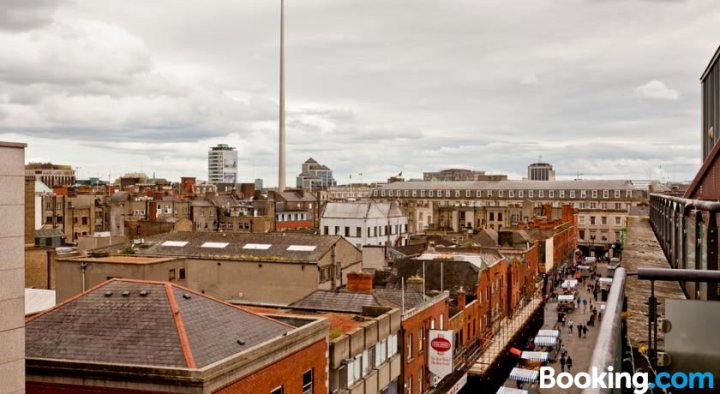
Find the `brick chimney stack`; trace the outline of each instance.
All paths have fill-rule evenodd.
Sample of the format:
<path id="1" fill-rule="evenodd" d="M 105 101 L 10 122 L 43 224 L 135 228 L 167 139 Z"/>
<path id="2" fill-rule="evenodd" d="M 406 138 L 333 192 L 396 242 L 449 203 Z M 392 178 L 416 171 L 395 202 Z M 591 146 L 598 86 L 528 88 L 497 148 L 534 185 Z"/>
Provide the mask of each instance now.
<path id="1" fill-rule="evenodd" d="M 373 277 L 371 274 L 363 273 L 348 273 L 347 278 L 347 291 L 352 292 L 371 294 L 373 289 Z"/>
<path id="2" fill-rule="evenodd" d="M 464 311 L 464 310 L 466 306 L 466 293 L 463 287 L 461 285 L 460 287 L 457 291 L 457 304 L 460 311 Z"/>

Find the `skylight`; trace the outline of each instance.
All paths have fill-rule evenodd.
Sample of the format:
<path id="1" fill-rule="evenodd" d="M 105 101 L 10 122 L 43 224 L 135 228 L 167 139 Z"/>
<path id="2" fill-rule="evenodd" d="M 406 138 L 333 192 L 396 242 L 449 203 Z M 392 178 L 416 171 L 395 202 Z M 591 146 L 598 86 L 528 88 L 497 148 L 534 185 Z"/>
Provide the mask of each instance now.
<path id="1" fill-rule="evenodd" d="M 297 251 L 310 252 L 315 250 L 317 246 L 311 245 L 290 245 L 287 249 L 287 251 Z"/>
<path id="2" fill-rule="evenodd" d="M 176 247 L 183 247 L 188 244 L 188 241 L 173 241 L 169 240 L 162 243 L 161 246 Z"/>
<path id="3" fill-rule="evenodd" d="M 243 249 L 249 249 L 266 250 L 268 249 L 273 245 L 269 244 L 250 244 L 250 243 L 243 246 Z"/>
<path id="4" fill-rule="evenodd" d="M 201 245 L 202 248 L 225 248 L 230 243 L 222 242 L 206 242 Z"/>

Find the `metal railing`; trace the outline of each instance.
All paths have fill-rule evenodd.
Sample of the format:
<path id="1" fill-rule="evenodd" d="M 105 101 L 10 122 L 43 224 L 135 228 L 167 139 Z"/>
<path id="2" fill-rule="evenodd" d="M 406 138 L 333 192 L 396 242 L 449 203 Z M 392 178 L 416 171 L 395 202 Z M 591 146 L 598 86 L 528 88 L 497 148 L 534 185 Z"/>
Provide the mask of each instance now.
<path id="1" fill-rule="evenodd" d="M 592 367 L 601 372 L 607 371 L 608 367 L 613 367 L 615 371 L 623 371 L 630 368 L 624 367 L 626 355 L 631 353 L 626 340 L 626 323 L 622 316 L 626 309 L 625 289 L 626 279 L 626 272 L 624 268 L 618 268 L 614 274 L 613 281 L 606 303 L 606 310 L 603 316 L 594 350 L 592 354 L 589 371 L 592 375 Z M 600 388 L 589 388 L 584 390 L 582 394 L 593 394 L 620 393 L 620 389 Z"/>
<path id="2" fill-rule="evenodd" d="M 720 203 L 700 200 L 694 200 L 658 194 L 650 194 L 650 223 L 661 247 L 671 267 L 677 269 L 701 270 L 718 271 L 718 226 L 720 211 Z M 681 281 L 680 285 L 688 299 L 707 300 L 719 300 L 718 282 L 711 282 Z"/>

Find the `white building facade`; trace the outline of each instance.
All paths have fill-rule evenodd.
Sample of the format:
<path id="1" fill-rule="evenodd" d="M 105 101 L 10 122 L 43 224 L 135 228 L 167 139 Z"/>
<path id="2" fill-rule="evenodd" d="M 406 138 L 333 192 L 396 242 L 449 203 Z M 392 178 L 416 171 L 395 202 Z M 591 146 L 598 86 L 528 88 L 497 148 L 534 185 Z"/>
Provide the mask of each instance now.
<path id="1" fill-rule="evenodd" d="M 225 144 L 219 144 L 216 146 L 211 148 L 208 152 L 208 181 L 213 184 L 220 183 L 237 183 L 238 175 L 237 177 L 238 157 L 236 149 Z"/>
<path id="2" fill-rule="evenodd" d="M 365 245 L 382 245 L 393 246 L 406 245 L 408 232 L 408 219 L 402 212 L 398 204 L 394 202 L 385 202 L 366 201 L 362 202 L 328 202 L 323 211 L 320 222 L 320 230 L 323 235 L 340 235 L 359 248 Z"/>

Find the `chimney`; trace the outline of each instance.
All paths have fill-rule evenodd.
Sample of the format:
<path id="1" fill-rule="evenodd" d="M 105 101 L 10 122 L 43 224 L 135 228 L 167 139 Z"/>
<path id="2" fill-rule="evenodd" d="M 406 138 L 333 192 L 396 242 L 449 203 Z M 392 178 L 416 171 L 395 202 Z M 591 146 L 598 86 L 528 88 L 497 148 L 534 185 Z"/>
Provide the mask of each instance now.
<path id="1" fill-rule="evenodd" d="M 545 205 L 543 206 L 544 210 L 544 216 L 545 216 L 547 221 L 548 221 L 552 220 L 553 214 L 553 209 L 551 205 Z"/>
<path id="2" fill-rule="evenodd" d="M 415 275 L 407 279 L 406 286 L 406 290 L 409 292 L 413 292 L 422 293 L 423 291 L 423 278 L 417 275 Z"/>
<path id="3" fill-rule="evenodd" d="M 464 311 L 464 310 L 466 306 L 466 293 L 463 287 L 461 285 L 460 287 L 457 291 L 457 303 L 459 310 L 460 311 Z"/>
<path id="4" fill-rule="evenodd" d="M 373 277 L 371 274 L 363 273 L 348 273 L 347 278 L 347 291 L 351 292 L 371 294 L 373 289 Z"/>

